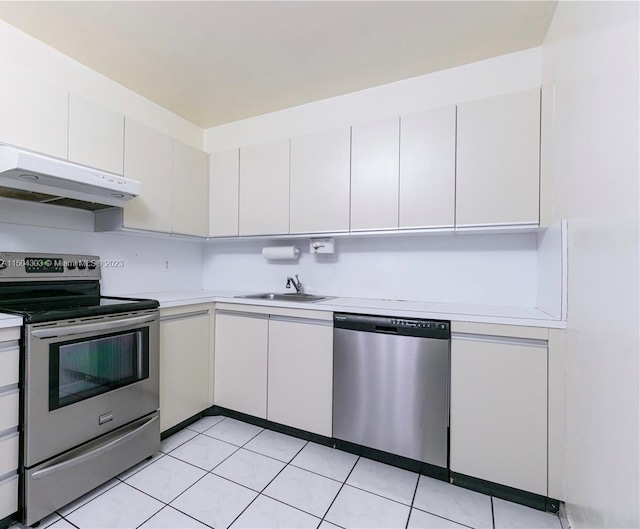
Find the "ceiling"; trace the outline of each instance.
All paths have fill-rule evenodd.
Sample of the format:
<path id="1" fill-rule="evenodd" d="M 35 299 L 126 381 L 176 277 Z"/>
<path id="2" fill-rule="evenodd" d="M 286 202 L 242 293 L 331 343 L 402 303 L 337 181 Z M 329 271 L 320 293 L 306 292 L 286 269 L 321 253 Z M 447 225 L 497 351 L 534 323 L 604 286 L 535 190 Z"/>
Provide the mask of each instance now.
<path id="1" fill-rule="evenodd" d="M 259 1 L 70 1 L 0 1 L 0 18 L 82 63 L 194 123 L 205 128 L 428 73 L 541 45 L 556 7 L 556 1 L 447 1 L 299 1 L 281 2 Z"/>

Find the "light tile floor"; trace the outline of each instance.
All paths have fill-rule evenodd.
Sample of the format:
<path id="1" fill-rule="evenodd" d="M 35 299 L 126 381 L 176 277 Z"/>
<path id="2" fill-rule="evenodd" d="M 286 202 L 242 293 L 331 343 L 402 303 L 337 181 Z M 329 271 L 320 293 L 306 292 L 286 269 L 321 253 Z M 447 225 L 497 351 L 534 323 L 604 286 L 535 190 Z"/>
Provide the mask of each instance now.
<path id="1" fill-rule="evenodd" d="M 44 520 L 38 528 L 167 528 L 176 529 L 199 528 L 346 528 L 452 529 L 468 527 L 480 529 L 562 529 L 557 516 L 471 491 L 401 469 L 244 423 L 230 418 L 206 417 L 164 441 L 159 454 L 124 473 Z"/>

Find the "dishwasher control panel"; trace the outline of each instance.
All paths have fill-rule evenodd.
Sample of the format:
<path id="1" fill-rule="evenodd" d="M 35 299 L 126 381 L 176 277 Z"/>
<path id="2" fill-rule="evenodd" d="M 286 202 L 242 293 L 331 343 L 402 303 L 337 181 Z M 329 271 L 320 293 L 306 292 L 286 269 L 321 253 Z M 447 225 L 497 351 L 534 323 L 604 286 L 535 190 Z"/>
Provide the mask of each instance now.
<path id="1" fill-rule="evenodd" d="M 395 319 L 391 319 L 391 324 L 394 325 L 403 327 L 418 328 L 433 329 L 442 330 L 446 331 L 449 326 L 448 322 L 442 322 L 426 320 L 417 320 Z"/>
<path id="2" fill-rule="evenodd" d="M 379 316 L 356 314 L 336 313 L 334 316 L 334 328 L 344 329 L 358 331 L 400 335 L 421 337 L 439 339 L 450 339 L 450 322 L 437 320 L 407 319 L 403 318 Z"/>

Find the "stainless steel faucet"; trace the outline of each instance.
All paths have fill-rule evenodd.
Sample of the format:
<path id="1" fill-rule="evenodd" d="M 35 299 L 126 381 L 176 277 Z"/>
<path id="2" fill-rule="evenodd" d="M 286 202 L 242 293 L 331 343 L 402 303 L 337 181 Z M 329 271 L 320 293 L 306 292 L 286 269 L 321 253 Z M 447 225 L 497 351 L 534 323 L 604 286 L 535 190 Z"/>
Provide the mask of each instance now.
<path id="1" fill-rule="evenodd" d="M 296 293 L 302 293 L 303 289 L 303 286 L 298 277 L 297 273 L 294 280 L 292 277 L 287 277 L 287 281 L 286 286 L 287 289 L 291 288 L 292 284 L 296 290 Z"/>

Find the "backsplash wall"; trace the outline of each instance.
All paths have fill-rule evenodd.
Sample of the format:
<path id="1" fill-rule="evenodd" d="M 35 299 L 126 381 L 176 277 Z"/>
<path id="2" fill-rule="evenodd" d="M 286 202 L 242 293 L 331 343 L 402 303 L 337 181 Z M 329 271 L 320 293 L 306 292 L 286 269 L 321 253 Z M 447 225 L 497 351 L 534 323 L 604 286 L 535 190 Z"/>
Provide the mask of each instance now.
<path id="1" fill-rule="evenodd" d="M 537 249 L 536 234 L 469 235 L 427 235 L 345 238 L 336 238 L 336 253 L 332 255 L 314 255 L 309 253 L 309 239 L 281 241 L 244 241 L 210 242 L 205 245 L 203 287 L 209 289 L 260 291 L 285 291 L 286 277 L 298 273 L 307 292 L 345 297 L 376 298 L 439 302 L 535 307 L 537 296 Z M 260 255 L 263 246 L 297 245 L 303 252 L 298 262 L 268 262 Z"/>
<path id="2" fill-rule="evenodd" d="M 102 271 L 102 291 L 106 294 L 116 295 L 163 290 L 200 289 L 202 285 L 202 269 L 203 243 L 183 240 L 117 233 L 96 233 L 84 231 L 0 223 L 0 251 L 68 253 L 98 255 L 103 260 L 123 260 L 123 267 L 105 267 Z M 169 259 L 169 271 L 164 270 L 164 259 Z"/>

